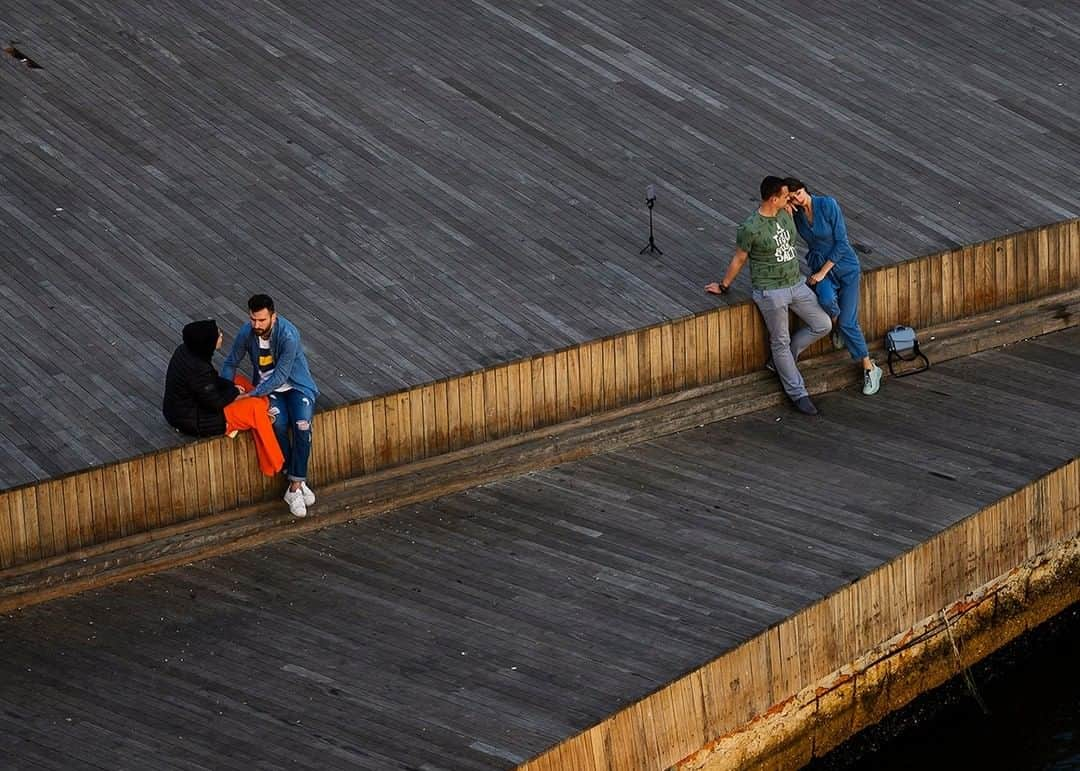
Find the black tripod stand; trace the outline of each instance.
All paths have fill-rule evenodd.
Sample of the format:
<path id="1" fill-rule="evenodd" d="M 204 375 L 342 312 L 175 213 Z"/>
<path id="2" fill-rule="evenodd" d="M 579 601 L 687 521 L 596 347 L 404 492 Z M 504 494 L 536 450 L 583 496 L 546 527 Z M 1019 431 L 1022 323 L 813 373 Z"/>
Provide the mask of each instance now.
<path id="1" fill-rule="evenodd" d="M 646 195 L 646 202 L 649 212 L 649 239 L 647 245 L 640 250 L 639 254 L 652 253 L 656 253 L 662 256 L 663 252 L 656 244 L 654 238 L 653 215 L 653 209 L 656 199 L 655 186 L 651 184 L 647 186 Z"/>

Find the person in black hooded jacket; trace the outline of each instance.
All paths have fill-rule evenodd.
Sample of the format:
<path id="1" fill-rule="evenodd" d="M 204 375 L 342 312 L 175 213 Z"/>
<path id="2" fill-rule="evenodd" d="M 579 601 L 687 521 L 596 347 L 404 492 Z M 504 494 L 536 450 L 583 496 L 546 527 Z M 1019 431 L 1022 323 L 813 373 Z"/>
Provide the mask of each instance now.
<path id="1" fill-rule="evenodd" d="M 189 323 L 183 329 L 183 342 L 173 353 L 166 374 L 162 411 L 167 422 L 182 433 L 200 437 L 225 434 L 226 429 L 225 407 L 237 397 L 239 390 L 234 383 L 220 377 L 211 362 L 214 352 L 222 345 L 222 334 L 213 318 Z"/>

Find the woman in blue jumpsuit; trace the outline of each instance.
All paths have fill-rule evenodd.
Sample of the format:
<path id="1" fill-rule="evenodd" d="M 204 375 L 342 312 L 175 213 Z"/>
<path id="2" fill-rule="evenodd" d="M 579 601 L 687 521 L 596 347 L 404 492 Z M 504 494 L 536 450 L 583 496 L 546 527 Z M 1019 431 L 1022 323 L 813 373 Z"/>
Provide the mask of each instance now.
<path id="1" fill-rule="evenodd" d="M 882 370 L 870 359 L 865 339 L 858 322 L 861 269 L 858 258 L 848 241 L 843 215 L 835 198 L 810 194 L 798 179 L 790 178 L 786 180 L 790 196 L 789 201 L 794 206 L 793 216 L 798 233 L 808 246 L 807 261 L 813 273 L 806 282 L 815 289 L 821 307 L 832 317 L 834 329 L 833 338 L 837 347 L 847 346 L 853 360 L 862 364 L 864 380 L 863 394 L 874 395 L 880 388 Z"/>

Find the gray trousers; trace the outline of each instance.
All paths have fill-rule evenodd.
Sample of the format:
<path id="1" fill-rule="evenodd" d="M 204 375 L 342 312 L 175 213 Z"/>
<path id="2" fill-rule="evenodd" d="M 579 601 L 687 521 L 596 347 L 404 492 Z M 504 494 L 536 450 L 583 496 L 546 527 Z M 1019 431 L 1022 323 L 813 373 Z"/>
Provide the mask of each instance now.
<path id="1" fill-rule="evenodd" d="M 779 289 L 754 289 L 752 295 L 754 301 L 761 313 L 769 333 L 772 359 L 784 390 L 790 399 L 795 400 L 808 395 L 803 378 L 796 365 L 796 361 L 801 352 L 817 340 L 829 333 L 832 325 L 829 316 L 821 307 L 813 290 L 801 281 L 797 286 Z M 793 336 L 789 331 L 789 310 L 805 323 Z"/>

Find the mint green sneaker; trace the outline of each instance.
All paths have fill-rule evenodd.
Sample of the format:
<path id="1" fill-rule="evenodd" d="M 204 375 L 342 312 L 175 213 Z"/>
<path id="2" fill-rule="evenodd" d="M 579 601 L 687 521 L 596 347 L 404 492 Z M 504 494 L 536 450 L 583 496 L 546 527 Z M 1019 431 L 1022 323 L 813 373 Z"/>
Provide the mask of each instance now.
<path id="1" fill-rule="evenodd" d="M 846 346 L 845 342 L 842 336 L 835 328 L 831 333 L 831 339 L 834 350 L 843 350 Z"/>
<path id="2" fill-rule="evenodd" d="M 881 368 L 874 364 L 870 370 L 864 370 L 864 376 L 863 395 L 873 395 L 877 393 L 880 388 L 881 381 L 883 374 Z"/>

